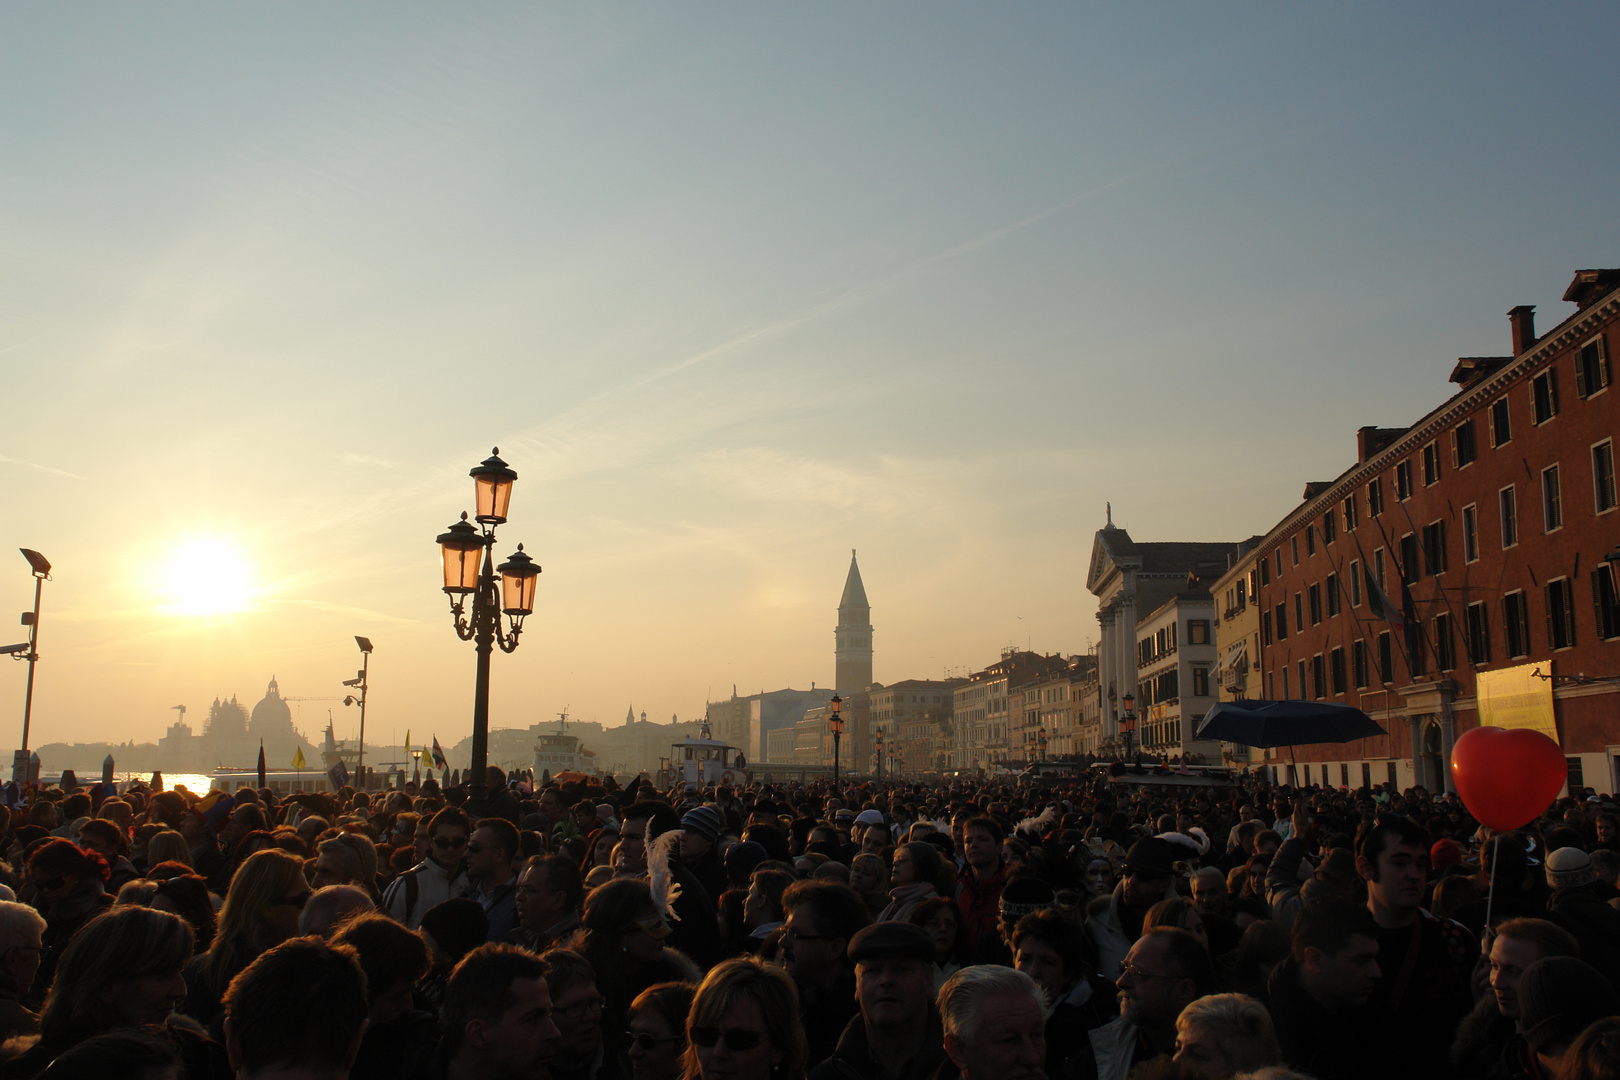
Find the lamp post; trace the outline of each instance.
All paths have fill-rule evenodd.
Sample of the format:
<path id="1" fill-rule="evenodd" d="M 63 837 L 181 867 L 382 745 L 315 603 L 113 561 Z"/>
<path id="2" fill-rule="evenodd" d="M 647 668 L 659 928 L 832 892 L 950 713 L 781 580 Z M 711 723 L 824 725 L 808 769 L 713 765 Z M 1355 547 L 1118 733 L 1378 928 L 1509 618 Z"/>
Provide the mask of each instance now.
<path id="1" fill-rule="evenodd" d="M 1048 740 L 1048 734 L 1044 726 L 1038 728 L 1037 738 L 1040 760 L 1044 762 L 1047 758 Z"/>
<path id="2" fill-rule="evenodd" d="M 13 782 L 26 783 L 31 776 L 29 744 L 32 693 L 34 688 L 35 666 L 39 657 L 37 650 L 37 640 L 43 581 L 50 576 L 51 564 L 42 554 L 29 549 L 19 549 L 30 565 L 36 583 L 34 611 L 22 613 L 21 623 L 29 627 L 29 640 L 25 643 L 0 648 L 0 652 L 8 653 L 18 660 L 26 659 L 28 663 L 21 748 L 14 753 Z"/>
<path id="3" fill-rule="evenodd" d="M 342 702 L 347 706 L 358 705 L 360 709 L 360 720 L 355 782 L 361 791 L 366 789 L 363 770 L 364 740 L 369 659 L 373 644 L 367 638 L 356 636 L 355 640 L 362 653 L 363 665 L 355 679 L 343 681 L 343 685 L 359 691 L 359 696 L 346 695 Z"/>
<path id="4" fill-rule="evenodd" d="M 876 779 L 881 783 L 883 776 L 884 730 L 880 727 L 875 731 L 876 751 L 875 759 L 876 773 Z"/>
<path id="5" fill-rule="evenodd" d="M 1135 697 L 1133 693 L 1127 692 L 1123 699 L 1124 711 L 1120 719 L 1120 732 L 1124 735 L 1126 744 L 1126 758 L 1130 759 L 1132 755 L 1132 745 L 1137 719 L 1134 709 Z"/>
<path id="6" fill-rule="evenodd" d="M 517 476 L 498 456 L 498 447 L 490 457 L 469 472 L 475 483 L 475 518 L 480 527 L 469 524 L 466 514 L 437 539 L 443 555 L 444 592 L 450 596 L 451 612 L 458 637 L 476 642 L 477 661 L 469 786 L 469 799 L 480 812 L 487 796 L 487 785 L 490 657 L 496 644 L 507 654 L 516 650 L 525 616 L 532 614 L 537 581 L 542 568 L 523 552 L 522 546 L 498 568 L 492 563 L 496 527 L 506 522 L 512 486 Z M 507 614 L 510 627 L 503 630 L 500 614 Z M 495 586 L 495 573 L 500 573 L 499 598 Z M 469 594 L 473 598 L 470 615 L 465 606 Z"/>
<path id="7" fill-rule="evenodd" d="M 420 763 L 423 752 L 421 748 L 412 748 L 411 753 L 414 760 L 413 769 L 413 783 L 420 785 Z"/>
<path id="8" fill-rule="evenodd" d="M 839 764 L 840 742 L 844 727 L 844 722 L 842 716 L 842 700 L 836 693 L 829 702 L 831 713 L 829 724 L 833 739 L 834 753 L 834 782 L 836 790 L 839 779 Z"/>

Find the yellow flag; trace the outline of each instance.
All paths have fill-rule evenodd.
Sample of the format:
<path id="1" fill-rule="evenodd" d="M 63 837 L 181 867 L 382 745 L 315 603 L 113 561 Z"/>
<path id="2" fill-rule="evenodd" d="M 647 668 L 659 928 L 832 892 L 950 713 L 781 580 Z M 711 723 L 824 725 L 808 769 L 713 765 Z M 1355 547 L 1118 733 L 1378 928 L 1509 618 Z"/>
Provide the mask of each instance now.
<path id="1" fill-rule="evenodd" d="M 408 728 L 407 731 L 404 742 L 404 752 L 406 757 L 410 757 L 410 750 L 411 744 L 410 735 L 410 731 Z"/>
<path id="2" fill-rule="evenodd" d="M 296 748 L 294 759 L 291 766 L 296 770 L 301 770 L 306 767 L 306 762 L 302 752 L 301 746 Z"/>

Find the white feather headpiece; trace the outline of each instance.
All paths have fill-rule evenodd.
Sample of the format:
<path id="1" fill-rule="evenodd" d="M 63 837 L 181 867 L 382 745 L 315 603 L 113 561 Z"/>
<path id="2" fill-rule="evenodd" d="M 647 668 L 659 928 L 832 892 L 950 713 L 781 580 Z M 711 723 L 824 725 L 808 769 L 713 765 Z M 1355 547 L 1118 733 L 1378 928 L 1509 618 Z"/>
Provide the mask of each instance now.
<path id="1" fill-rule="evenodd" d="M 673 879 L 671 861 L 681 837 L 681 829 L 670 829 L 660 835 L 648 846 L 647 857 L 650 890 L 657 910 L 666 920 L 679 921 L 679 917 L 674 910 L 674 903 L 681 895 L 681 886 Z"/>
<path id="2" fill-rule="evenodd" d="M 1028 817 L 1019 822 L 1014 831 L 1018 832 L 1031 831 L 1038 836 L 1056 820 L 1055 807 L 1048 805 L 1039 816 Z"/>

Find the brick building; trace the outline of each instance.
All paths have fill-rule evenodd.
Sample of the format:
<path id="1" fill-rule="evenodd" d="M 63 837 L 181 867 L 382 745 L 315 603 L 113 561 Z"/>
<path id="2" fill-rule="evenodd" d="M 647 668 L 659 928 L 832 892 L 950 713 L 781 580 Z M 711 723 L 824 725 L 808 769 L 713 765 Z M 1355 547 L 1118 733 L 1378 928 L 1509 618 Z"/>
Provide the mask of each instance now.
<path id="1" fill-rule="evenodd" d="M 1551 681 L 1556 726 L 1575 782 L 1613 792 L 1620 741 L 1620 610 L 1613 553 L 1620 552 L 1613 441 L 1619 410 L 1610 382 L 1609 346 L 1620 325 L 1620 270 L 1580 271 L 1564 296 L 1578 310 L 1545 335 L 1534 334 L 1532 307 L 1511 310 L 1512 356 L 1460 358 L 1450 376 L 1460 390 L 1408 429 L 1362 428 L 1357 433 L 1357 462 L 1334 481 L 1309 484 L 1301 505 L 1268 533 L 1259 547 L 1258 605 L 1264 697 L 1318 699 L 1357 705 L 1380 722 L 1388 734 L 1350 744 L 1296 748 L 1308 781 L 1356 785 L 1366 782 L 1451 786 L 1447 764 L 1456 735 L 1477 724 L 1476 673 L 1530 664 Z"/>

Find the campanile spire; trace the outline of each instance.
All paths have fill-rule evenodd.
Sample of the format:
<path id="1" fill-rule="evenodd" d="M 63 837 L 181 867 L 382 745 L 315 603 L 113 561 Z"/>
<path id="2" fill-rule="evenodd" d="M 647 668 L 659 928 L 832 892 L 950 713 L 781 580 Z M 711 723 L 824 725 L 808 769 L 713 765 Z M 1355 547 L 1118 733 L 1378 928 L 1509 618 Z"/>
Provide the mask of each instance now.
<path id="1" fill-rule="evenodd" d="M 851 561 L 838 609 L 838 621 L 835 633 L 835 689 L 841 696 L 864 689 L 873 682 L 872 627 L 870 623 L 870 607 L 856 558 L 856 553 L 853 548 Z"/>

